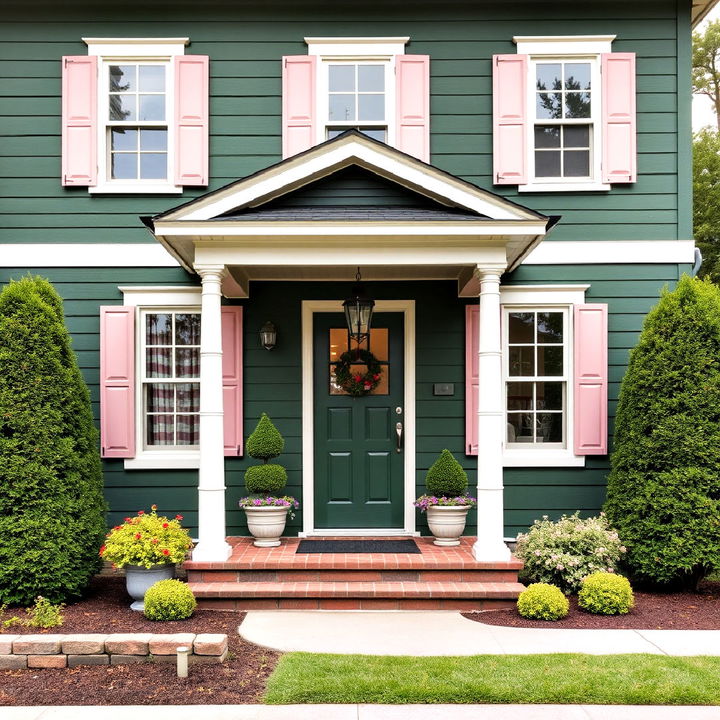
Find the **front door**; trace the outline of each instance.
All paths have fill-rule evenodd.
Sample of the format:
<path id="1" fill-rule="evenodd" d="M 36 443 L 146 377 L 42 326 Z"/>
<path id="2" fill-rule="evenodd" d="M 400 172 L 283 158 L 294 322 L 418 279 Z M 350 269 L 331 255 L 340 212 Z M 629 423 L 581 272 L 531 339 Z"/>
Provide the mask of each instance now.
<path id="1" fill-rule="evenodd" d="M 342 313 L 315 313 L 314 318 L 313 354 L 314 360 L 314 512 L 316 529 L 402 529 L 404 514 L 404 466 L 402 440 L 404 416 L 404 318 L 402 313 L 378 312 L 373 315 L 370 343 L 370 350 L 382 365 L 380 384 L 370 394 L 358 397 L 347 394 L 334 382 L 334 363 L 348 348 L 347 327 Z M 363 374 L 366 369 L 364 365 L 357 368 Z"/>

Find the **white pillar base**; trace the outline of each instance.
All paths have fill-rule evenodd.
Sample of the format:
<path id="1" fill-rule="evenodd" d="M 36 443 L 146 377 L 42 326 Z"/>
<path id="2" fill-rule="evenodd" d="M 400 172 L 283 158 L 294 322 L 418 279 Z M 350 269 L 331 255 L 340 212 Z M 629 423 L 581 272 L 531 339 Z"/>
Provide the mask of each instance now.
<path id="1" fill-rule="evenodd" d="M 498 540 L 494 538 L 492 540 L 479 538 L 474 544 L 472 550 L 473 558 L 478 562 L 488 563 L 489 562 L 507 562 L 511 560 L 512 555 L 508 547 L 502 540 Z"/>
<path id="2" fill-rule="evenodd" d="M 198 562 L 225 562 L 231 555 L 233 547 L 224 541 L 214 544 L 200 541 L 195 547 L 192 552 L 192 560 Z"/>

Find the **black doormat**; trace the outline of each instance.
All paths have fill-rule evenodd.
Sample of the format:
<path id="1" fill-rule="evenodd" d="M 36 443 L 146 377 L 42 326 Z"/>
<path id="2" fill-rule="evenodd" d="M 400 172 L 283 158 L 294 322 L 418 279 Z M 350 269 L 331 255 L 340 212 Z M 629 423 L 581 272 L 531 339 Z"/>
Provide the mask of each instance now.
<path id="1" fill-rule="evenodd" d="M 295 554 L 326 553 L 347 553 L 351 554 L 372 553 L 419 554 L 422 552 L 413 539 L 391 540 L 300 540 Z"/>

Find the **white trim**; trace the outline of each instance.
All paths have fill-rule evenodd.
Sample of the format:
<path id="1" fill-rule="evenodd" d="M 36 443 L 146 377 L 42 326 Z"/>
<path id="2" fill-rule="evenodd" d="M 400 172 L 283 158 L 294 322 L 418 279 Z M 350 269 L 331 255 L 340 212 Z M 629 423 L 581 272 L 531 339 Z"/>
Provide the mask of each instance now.
<path id="1" fill-rule="evenodd" d="M 201 287 L 169 286 L 117 286 L 123 294 L 123 304 L 131 306 L 168 307 L 189 307 L 199 310 L 201 303 Z"/>
<path id="2" fill-rule="evenodd" d="M 181 264 L 166 251 L 160 243 L 56 243 L 0 244 L 0 267 L 39 267 L 177 267 Z"/>
<path id="3" fill-rule="evenodd" d="M 133 56 L 138 57 L 165 57 L 184 54 L 185 48 L 189 43 L 189 38 L 81 38 L 88 47 L 88 55 L 95 55 L 113 57 Z"/>
<path id="4" fill-rule="evenodd" d="M 155 183 L 154 181 L 140 180 L 134 181 L 138 184 L 129 184 L 124 181 L 120 182 L 109 180 L 105 180 L 102 185 L 88 186 L 88 193 L 97 195 L 106 194 L 182 194 L 184 189 L 182 186 L 177 186 L 170 183 Z M 171 160 L 168 156 L 168 168 L 170 165 Z M 105 172 L 105 163 L 101 163 Z M 100 163 L 99 161 L 98 173 L 100 173 Z"/>
<path id="5" fill-rule="evenodd" d="M 592 192 L 609 191 L 613 187 L 609 184 L 605 184 L 600 182 L 589 182 L 585 183 L 579 182 L 538 182 L 518 186 L 518 192 Z M 592 149 L 593 154 L 598 154 L 594 145 Z"/>
<path id="6" fill-rule="evenodd" d="M 195 450 L 184 452 L 161 452 L 146 450 L 137 451 L 135 458 L 129 458 L 124 460 L 124 469 L 129 470 L 164 469 L 168 470 L 181 469 L 199 469 L 200 457 L 199 450 Z"/>
<path id="7" fill-rule="evenodd" d="M 557 451 L 549 449 L 545 450 L 541 449 L 526 449 L 505 448 L 503 454 L 503 467 L 584 467 L 586 463 L 586 456 L 576 456 L 567 450 L 563 450 Z"/>
<path id="8" fill-rule="evenodd" d="M 371 529 L 363 529 L 341 530 L 336 529 L 328 530 L 317 530 L 310 532 L 306 532 L 302 531 L 298 532 L 298 537 L 302 538 L 309 537 L 356 537 L 360 536 L 381 537 L 406 537 L 410 536 L 419 538 L 422 534 L 418 531 L 409 532 L 404 530 L 386 529 L 381 529 L 373 528 Z"/>
<path id="9" fill-rule="evenodd" d="M 323 312 L 342 312 L 342 300 L 302 300 L 302 307 L 302 482 L 304 503 L 302 532 L 306 536 L 319 533 L 314 526 L 314 451 L 313 314 Z M 404 428 L 405 432 L 404 451 L 404 527 L 399 534 L 415 534 L 415 512 L 411 501 L 415 498 L 416 433 L 415 390 L 415 300 L 376 300 L 375 312 L 402 312 L 404 316 L 404 350 L 405 356 L 404 379 Z M 367 535 L 367 530 L 345 530 L 342 535 L 355 536 Z M 390 534 L 387 529 L 380 534 Z M 331 534 L 338 534 L 334 529 Z"/>
<path id="10" fill-rule="evenodd" d="M 409 36 L 401 37 L 305 37 L 304 41 L 308 46 L 308 55 L 337 56 L 341 57 L 354 56 L 366 56 L 371 55 L 388 57 L 405 53 L 405 46 L 409 40 Z"/>
<path id="11" fill-rule="evenodd" d="M 523 262 L 523 265 L 613 264 L 627 264 L 694 263 L 694 240 L 644 241 L 629 241 L 545 241 L 535 248 Z"/>
<path id="12" fill-rule="evenodd" d="M 500 285 L 501 305 L 551 305 L 558 304 L 562 305 L 581 304 L 585 302 L 585 292 L 590 288 L 590 284 L 572 285 Z"/>
<path id="13" fill-rule="evenodd" d="M 584 35 L 580 36 L 514 36 L 513 41 L 517 46 L 517 53 L 530 55 L 537 54 L 556 54 L 561 55 L 610 53 L 612 43 L 617 35 Z"/>

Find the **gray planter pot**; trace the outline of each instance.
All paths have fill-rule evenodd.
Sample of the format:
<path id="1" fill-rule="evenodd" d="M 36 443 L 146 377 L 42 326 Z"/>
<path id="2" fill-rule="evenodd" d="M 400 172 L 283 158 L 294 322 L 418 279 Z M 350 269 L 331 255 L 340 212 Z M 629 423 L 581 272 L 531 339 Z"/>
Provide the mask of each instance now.
<path id="1" fill-rule="evenodd" d="M 172 579 L 175 574 L 175 564 L 159 564 L 149 568 L 133 565 L 129 565 L 125 566 L 126 584 L 127 591 L 134 601 L 130 606 L 132 610 L 139 611 L 144 611 L 144 596 L 146 591 L 157 582 L 161 580 Z"/>

